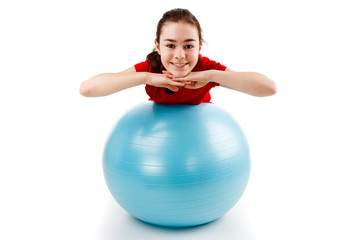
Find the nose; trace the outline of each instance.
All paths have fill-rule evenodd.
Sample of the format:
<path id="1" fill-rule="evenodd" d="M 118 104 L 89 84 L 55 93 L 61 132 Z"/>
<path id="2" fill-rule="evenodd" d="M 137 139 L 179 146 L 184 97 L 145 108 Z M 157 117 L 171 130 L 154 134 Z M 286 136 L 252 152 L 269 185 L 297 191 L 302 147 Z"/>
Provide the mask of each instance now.
<path id="1" fill-rule="evenodd" d="M 185 58 L 185 53 L 184 49 L 180 48 L 178 48 L 175 54 L 175 58 L 177 59 L 181 59 Z"/>

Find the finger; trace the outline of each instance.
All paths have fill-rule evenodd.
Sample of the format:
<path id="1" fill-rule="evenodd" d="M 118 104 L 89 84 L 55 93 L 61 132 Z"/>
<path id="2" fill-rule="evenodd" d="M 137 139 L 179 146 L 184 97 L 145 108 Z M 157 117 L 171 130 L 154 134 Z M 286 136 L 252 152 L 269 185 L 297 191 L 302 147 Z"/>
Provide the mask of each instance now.
<path id="1" fill-rule="evenodd" d="M 167 79 L 173 80 L 173 76 L 172 75 L 164 74 L 165 75 Z"/>
<path id="2" fill-rule="evenodd" d="M 184 83 L 178 82 L 171 80 L 170 79 L 167 83 L 169 84 L 167 85 L 176 86 L 182 87 L 186 84 Z"/>
<path id="3" fill-rule="evenodd" d="M 185 85 L 184 88 L 189 89 L 194 89 L 196 88 L 192 85 Z"/>
<path id="4" fill-rule="evenodd" d="M 175 81 L 183 82 L 186 81 L 190 81 L 185 77 L 181 78 L 177 77 L 173 77 L 175 78 L 171 78 Z"/>
<path id="5" fill-rule="evenodd" d="M 171 73 L 165 70 L 164 70 L 161 72 L 167 76 L 170 76 L 172 79 L 173 75 Z"/>
<path id="6" fill-rule="evenodd" d="M 172 78 L 172 81 L 179 82 L 185 84 L 190 84 L 194 82 L 189 80 L 188 80 L 184 78 Z"/>
<path id="7" fill-rule="evenodd" d="M 188 85 L 192 85 L 194 83 L 190 81 L 186 81 L 188 82 L 182 82 L 183 84 Z"/>
<path id="8" fill-rule="evenodd" d="M 168 85 L 164 87 L 166 87 L 166 88 L 174 92 L 177 92 L 179 90 L 176 86 Z"/>
<path id="9" fill-rule="evenodd" d="M 185 84 L 184 87 L 188 89 L 195 89 L 196 87 L 196 82 L 192 81 L 188 84 Z"/>

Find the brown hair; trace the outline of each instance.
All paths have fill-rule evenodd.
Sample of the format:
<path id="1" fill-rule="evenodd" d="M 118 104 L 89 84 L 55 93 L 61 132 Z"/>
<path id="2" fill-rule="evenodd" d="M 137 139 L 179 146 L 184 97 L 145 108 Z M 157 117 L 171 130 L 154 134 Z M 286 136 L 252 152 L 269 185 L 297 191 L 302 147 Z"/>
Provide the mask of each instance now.
<path id="1" fill-rule="evenodd" d="M 192 25 L 196 27 L 198 31 L 199 37 L 199 43 L 203 42 L 202 34 L 202 30 L 199 22 L 196 18 L 189 10 L 185 9 L 176 8 L 166 12 L 159 21 L 157 27 L 156 36 L 156 40 L 159 44 L 160 42 L 160 38 L 161 32 L 163 25 L 167 22 L 184 22 Z M 156 51 L 155 47 L 152 52 L 147 55 L 147 60 L 149 58 L 152 69 L 153 72 L 157 73 L 161 73 L 164 68 L 161 62 L 160 54 Z"/>

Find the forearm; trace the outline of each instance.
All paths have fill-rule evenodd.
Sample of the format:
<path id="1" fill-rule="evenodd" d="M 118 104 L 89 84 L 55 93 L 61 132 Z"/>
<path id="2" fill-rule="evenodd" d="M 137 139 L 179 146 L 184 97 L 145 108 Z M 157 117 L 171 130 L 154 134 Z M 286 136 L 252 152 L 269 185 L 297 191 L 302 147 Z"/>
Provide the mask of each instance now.
<path id="1" fill-rule="evenodd" d="M 80 93 L 85 96 L 90 97 L 97 97 L 109 95 L 122 90 L 136 86 L 144 84 L 146 80 L 147 76 L 147 72 L 136 72 L 131 69 L 118 73 L 105 73 L 97 75 L 82 83 L 80 87 Z"/>
<path id="2" fill-rule="evenodd" d="M 253 72 L 237 72 L 229 70 L 223 71 L 209 70 L 209 81 L 218 83 L 222 86 L 228 88 L 242 92 L 255 96 L 263 97 L 273 95 L 276 93 L 276 84 L 270 79 L 264 75 L 259 73 Z"/>

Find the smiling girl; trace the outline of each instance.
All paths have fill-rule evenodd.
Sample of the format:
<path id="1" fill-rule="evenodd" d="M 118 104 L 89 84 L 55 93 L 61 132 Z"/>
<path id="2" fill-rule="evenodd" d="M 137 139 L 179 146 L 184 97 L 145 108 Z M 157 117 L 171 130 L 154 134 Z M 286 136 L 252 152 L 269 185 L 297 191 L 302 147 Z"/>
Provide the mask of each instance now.
<path id="1" fill-rule="evenodd" d="M 105 96 L 132 87 L 145 84 L 145 89 L 151 100 L 160 103 L 176 104 L 174 103 L 198 104 L 205 102 L 210 102 L 211 98 L 209 91 L 216 86 L 221 86 L 259 97 L 272 95 L 276 93 L 276 86 L 274 82 L 262 74 L 253 72 L 236 72 L 229 69 L 221 64 L 201 55 L 200 51 L 203 43 L 202 32 L 199 22 L 191 12 L 185 9 L 174 9 L 165 13 L 158 23 L 157 28 L 154 51 L 148 54 L 146 61 L 137 64 L 124 71 L 117 73 L 106 73 L 100 74 L 82 83 L 80 87 L 80 93 L 85 96 L 90 97 L 94 97 Z"/>

